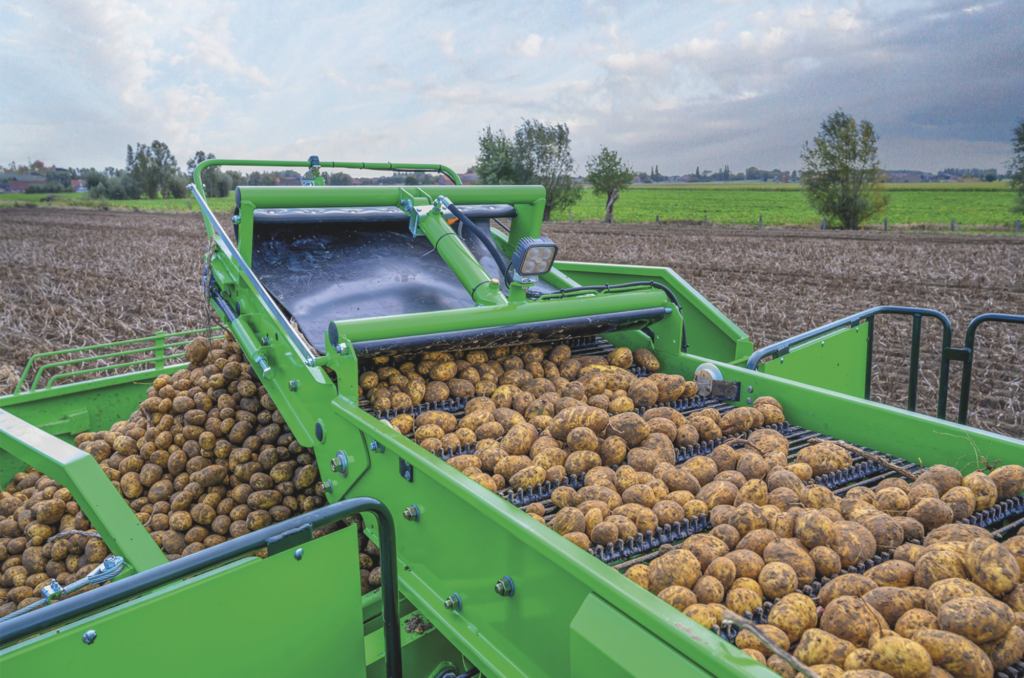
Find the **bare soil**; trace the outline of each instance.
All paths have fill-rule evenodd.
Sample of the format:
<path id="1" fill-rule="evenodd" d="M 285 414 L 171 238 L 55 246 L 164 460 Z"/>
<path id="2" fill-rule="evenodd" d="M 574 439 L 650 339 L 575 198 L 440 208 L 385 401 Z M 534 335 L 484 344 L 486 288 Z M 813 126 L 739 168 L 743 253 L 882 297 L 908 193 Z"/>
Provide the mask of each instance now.
<path id="1" fill-rule="evenodd" d="M 945 312 L 954 323 L 954 345 L 961 346 L 968 321 L 981 312 L 1024 313 L 1024 239 L 1002 236 L 861 232 L 852 233 L 653 224 L 547 223 L 544 231 L 560 245 L 560 259 L 671 267 L 749 334 L 757 348 L 876 305 L 924 306 Z M 31 354 L 149 336 L 155 333 L 197 329 L 213 324 L 199 288 L 207 239 L 198 215 L 6 208 L 0 214 L 0 394 L 11 393 Z M 974 370 L 971 425 L 1024 439 L 1024 326 L 988 325 L 979 332 Z M 872 399 L 898 406 L 906 406 L 911 320 L 882 318 L 876 326 Z M 924 321 L 919 412 L 936 413 L 940 335 L 938 322 Z M 948 417 L 956 418 L 961 370 L 953 364 Z"/>

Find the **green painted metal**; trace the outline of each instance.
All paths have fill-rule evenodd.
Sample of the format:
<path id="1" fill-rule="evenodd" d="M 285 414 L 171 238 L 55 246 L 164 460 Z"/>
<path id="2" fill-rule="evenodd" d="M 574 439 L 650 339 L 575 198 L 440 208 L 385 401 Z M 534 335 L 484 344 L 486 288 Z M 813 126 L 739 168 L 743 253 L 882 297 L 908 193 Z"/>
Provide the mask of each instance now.
<path id="1" fill-rule="evenodd" d="M 671 288 L 679 301 L 686 324 L 689 351 L 715 359 L 735 363 L 745 362 L 753 349 L 749 336 L 745 333 L 674 271 L 666 268 L 558 261 L 552 273 L 544 277 L 546 281 L 560 288 L 576 285 L 598 285 L 637 281 L 654 280 Z"/>
<path id="2" fill-rule="evenodd" d="M 442 217 L 440 209 L 434 209 L 424 216 L 419 217 L 417 225 L 449 266 L 477 304 L 496 306 L 506 305 L 507 301 L 501 290 L 497 280 L 492 280 L 461 239 Z"/>
<path id="3" fill-rule="evenodd" d="M 202 329 L 170 333 L 160 332 L 150 337 L 121 341 L 37 354 L 30 358 L 13 392 L 21 393 L 34 368 L 35 376 L 27 390 L 34 391 L 38 389 L 40 380 L 47 370 L 87 362 L 153 352 L 152 358 L 123 363 L 119 362 L 114 365 L 101 365 L 69 373 L 59 372 L 51 376 L 45 386 L 50 387 L 58 379 L 87 374 L 93 374 L 119 367 L 150 365 L 158 369 L 163 368 L 167 362 L 183 357 L 183 351 L 177 351 L 171 356 L 167 351 L 187 345 L 188 340 L 167 342 L 167 340 L 206 332 L 209 330 Z M 96 355 L 87 355 L 56 362 L 44 362 L 43 358 L 87 352 L 95 353 L 106 349 L 136 344 L 135 348 Z M 137 346 L 144 343 L 152 343 L 152 346 Z"/>
<path id="4" fill-rule="evenodd" d="M 433 628 L 422 633 L 404 630 L 416 613 L 410 613 L 402 616 L 400 626 L 402 627 L 401 644 L 404 665 L 407 667 L 406 676 L 431 676 L 422 669 L 443 664 L 453 666 L 452 661 L 459 658 L 460 654 L 440 632 Z M 371 624 L 365 624 L 363 630 L 365 645 L 366 671 L 368 678 L 382 678 L 386 675 L 384 669 L 385 650 L 383 629 L 373 628 Z"/>
<path id="5" fill-rule="evenodd" d="M 606 678 L 631 678 L 635 676 L 711 676 L 707 672 L 653 636 L 645 629 L 593 594 L 586 599 L 569 627 L 570 673 L 571 678 L 592 678 L 597 675 Z M 715 644 L 695 633 L 691 640 L 705 647 L 706 652 L 715 652 Z M 680 627 L 684 633 L 688 630 Z"/>
<path id="6" fill-rule="evenodd" d="M 975 339 L 977 330 L 982 324 L 995 322 L 1011 324 L 1024 324 L 1024 315 L 993 314 L 983 314 L 973 319 L 969 324 L 966 331 L 963 375 L 961 385 L 960 402 L 957 421 L 961 424 L 966 424 L 968 419 Z"/>
<path id="7" fill-rule="evenodd" d="M 760 365 L 759 370 L 765 373 L 849 395 L 864 398 L 868 395 L 865 391 L 865 374 L 869 367 L 868 350 L 868 333 L 866 324 L 837 330 L 789 349 L 788 353 L 778 359 Z"/>
<path id="8" fill-rule="evenodd" d="M 16 472 L 23 471 L 26 462 L 68 488 L 95 529 L 99 531 L 111 552 L 123 557 L 135 571 L 142 571 L 167 562 L 165 557 L 92 456 L 87 454 L 5 411 L 0 409 L 0 486 L 5 486 Z"/>
<path id="9" fill-rule="evenodd" d="M 303 544 L 303 557 L 298 561 L 290 550 L 264 559 L 247 558 L 164 587 L 0 651 L 0 673 L 6 676 L 57 675 L 72 667 L 81 675 L 115 675 L 128 672 L 127 666 L 153 677 L 179 677 L 188 666 L 209 675 L 322 675 L 326 672 L 353 676 L 366 675 L 365 669 L 358 569 L 350 565 L 357 559 L 356 528 L 352 527 Z M 83 644 L 82 635 L 91 629 L 97 634 L 93 644 Z M 170 652 L 180 659 L 168 660 Z"/>

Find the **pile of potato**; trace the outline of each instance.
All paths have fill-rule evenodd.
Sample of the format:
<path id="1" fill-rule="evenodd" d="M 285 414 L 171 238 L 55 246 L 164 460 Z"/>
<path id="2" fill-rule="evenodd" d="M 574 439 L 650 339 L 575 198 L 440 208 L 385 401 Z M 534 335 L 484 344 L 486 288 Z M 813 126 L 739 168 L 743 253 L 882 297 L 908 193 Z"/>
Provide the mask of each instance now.
<path id="1" fill-rule="evenodd" d="M 808 480 L 852 465 L 851 453 L 834 441 L 804 447 L 790 464 L 786 437 L 762 426 L 784 421 L 782 405 L 768 396 L 723 415 L 711 408 L 686 415 L 659 405 L 696 391 L 689 381 L 659 373 L 656 357 L 619 348 L 607 357 L 573 358 L 565 346 L 552 348 L 522 347 L 457 354 L 434 353 L 419 364 L 408 360 L 392 373 L 380 368 L 359 377 L 364 385 L 373 381 L 371 401 L 419 390 L 417 377 L 452 377 L 449 381 L 488 382 L 468 401 L 463 417 L 441 412 L 394 416 L 390 425 L 432 451 L 475 443 L 474 453 L 455 456 L 448 463 L 489 489 L 525 488 L 575 475 L 584 481 L 581 489 L 561 485 L 552 492 L 553 517 L 542 503 L 528 505 L 525 511 L 582 548 L 611 544 L 707 512 L 713 529 L 662 549 L 655 559 L 627 568 L 626 577 L 708 628 L 721 624 L 725 608 L 742 615 L 775 601 L 761 630 L 823 677 L 875 678 L 984 677 L 1024 656 L 1024 588 L 1020 588 L 1020 567 L 1024 565 L 1024 536 L 998 545 L 987 531 L 955 522 L 1024 491 L 1024 468 L 1015 465 L 964 476 L 954 468 L 937 465 L 910 479 L 888 478 L 873 488 L 852 488 L 842 497 Z M 745 630 L 735 640 L 746 653 L 787 677 L 796 672 Z M 675 448 L 750 432 L 745 438 L 730 440 L 677 466 Z M 860 575 L 840 573 L 880 555 L 892 558 Z M 802 592 L 804 586 L 831 578 L 814 601 Z M 636 359 L 653 374 L 640 379 L 627 370 Z"/>
<path id="2" fill-rule="evenodd" d="M 113 425 L 109 431 L 78 434 L 74 443 L 93 457 L 170 560 L 186 556 L 326 504 L 313 454 L 299 445 L 232 337 L 226 336 L 211 342 L 197 337 L 185 349 L 190 368 L 155 379 L 139 409 L 126 420 Z M 40 588 L 54 578 L 63 586 L 84 576 L 109 553 L 97 534 L 67 489 L 52 480 L 32 470 L 18 474 L 0 496 L 0 602 L 0 616 L 39 599 Z M 379 585 L 378 558 L 371 541 L 361 537 L 360 567 L 364 593 Z M 86 533 L 63 535 L 70 530 Z"/>

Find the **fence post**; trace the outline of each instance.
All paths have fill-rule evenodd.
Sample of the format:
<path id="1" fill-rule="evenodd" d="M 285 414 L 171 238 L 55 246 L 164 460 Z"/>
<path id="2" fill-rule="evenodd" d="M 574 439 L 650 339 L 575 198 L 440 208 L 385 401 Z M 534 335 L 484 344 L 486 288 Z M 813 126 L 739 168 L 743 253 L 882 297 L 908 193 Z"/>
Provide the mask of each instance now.
<path id="1" fill-rule="evenodd" d="M 758 228 L 763 228 L 763 215 L 759 215 L 759 224 Z"/>
<path id="2" fill-rule="evenodd" d="M 1016 231 L 1019 232 L 1020 232 L 1021 228 L 1021 223 L 1019 219 L 1017 220 L 1016 221 Z"/>
<path id="3" fill-rule="evenodd" d="M 571 210 L 569 212 L 570 219 L 570 223 L 573 223 L 573 216 Z"/>
<path id="4" fill-rule="evenodd" d="M 827 226 L 827 217 L 823 217 L 821 226 L 821 230 L 826 230 Z"/>
<path id="5" fill-rule="evenodd" d="M 887 232 L 887 217 L 885 217 L 884 220 L 884 228 L 883 230 Z"/>
<path id="6" fill-rule="evenodd" d="M 955 231 L 956 224 L 955 219 L 955 218 L 951 220 L 951 232 Z"/>

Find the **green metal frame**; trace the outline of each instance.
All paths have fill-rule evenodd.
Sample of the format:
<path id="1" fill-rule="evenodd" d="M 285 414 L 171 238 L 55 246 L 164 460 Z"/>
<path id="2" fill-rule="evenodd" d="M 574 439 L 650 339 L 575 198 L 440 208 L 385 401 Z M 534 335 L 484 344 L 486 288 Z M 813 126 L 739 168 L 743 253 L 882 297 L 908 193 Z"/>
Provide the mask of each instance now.
<path id="1" fill-rule="evenodd" d="M 391 508 L 399 546 L 398 569 L 402 594 L 439 629 L 446 639 L 487 676 L 663 675 L 669 671 L 691 675 L 773 677 L 774 673 L 461 473 L 358 407 L 356 342 L 656 308 L 670 311 L 644 330 L 623 330 L 606 335 L 614 344 L 654 350 L 666 371 L 692 376 L 699 363 L 714 362 L 728 380 L 741 381 L 744 396 L 772 395 L 782 402 L 790 422 L 925 464 L 980 462 L 976 454 L 1008 463 L 1024 462 L 1024 443 L 743 368 L 750 340 L 674 274 L 660 269 L 561 263 L 545 278 L 557 287 L 652 280 L 663 282 L 682 300 L 682 315 L 661 290 L 600 291 L 561 299 L 507 299 L 507 303 L 453 311 L 329 323 L 326 355 L 308 359 L 308 349 L 295 343 L 277 318 L 272 300 L 249 278 L 243 245 L 255 208 L 398 205 L 406 198 L 427 202 L 443 194 L 457 204 L 502 202 L 517 206 L 510 236 L 498 245 L 509 253 L 523 236 L 539 234 L 543 200 L 532 187 L 426 187 L 414 194 L 397 187 L 241 188 L 239 215 L 240 253 L 229 243 L 198 193 L 207 228 L 218 244 L 212 259 L 213 274 L 226 305 L 218 309 L 252 363 L 273 371 L 263 382 L 300 443 L 313 449 L 330 502 L 357 495 L 375 497 Z M 516 594 L 510 598 L 495 595 L 495 582 L 506 576 L 514 579 Z M 349 461 L 344 475 L 329 464 L 340 452 Z M 417 505 L 417 521 L 397 520 L 405 508 Z M 686 318 L 690 351 L 681 351 L 682 319 Z M 447 609 L 443 602 L 453 594 L 460 596 L 461 609 Z M 463 262 L 464 285 L 476 271 L 473 262 Z M 368 532 L 377 530 L 376 520 L 366 518 Z"/>
<path id="2" fill-rule="evenodd" d="M 962 360 L 964 364 L 959 403 L 958 423 L 966 425 L 968 420 L 974 352 L 974 348 L 977 330 L 982 324 L 994 322 L 1012 324 L 1024 324 L 1024 315 L 1012 315 L 991 313 L 979 315 L 970 322 L 966 330 L 965 347 L 960 354 L 953 358 Z M 943 350 L 943 358 L 947 359 L 947 349 Z M 954 357 L 951 351 L 950 357 Z"/>

